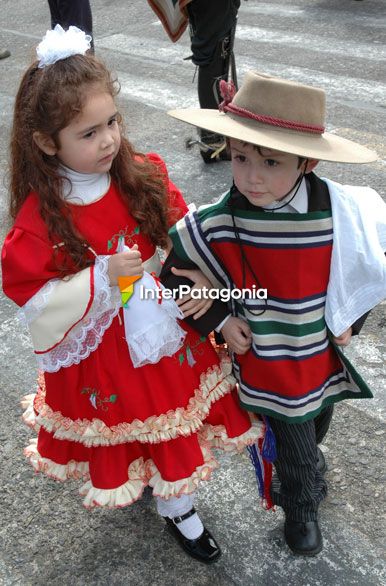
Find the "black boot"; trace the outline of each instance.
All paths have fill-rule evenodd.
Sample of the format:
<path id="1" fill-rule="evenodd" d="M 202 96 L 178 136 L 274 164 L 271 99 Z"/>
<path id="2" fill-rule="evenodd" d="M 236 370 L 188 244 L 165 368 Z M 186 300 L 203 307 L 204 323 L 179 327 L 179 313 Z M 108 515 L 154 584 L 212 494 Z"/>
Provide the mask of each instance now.
<path id="1" fill-rule="evenodd" d="M 222 136 L 199 128 L 200 139 L 197 143 L 199 146 L 201 156 L 206 164 L 210 164 L 219 161 L 227 161 L 231 160 L 230 153 L 227 146 L 226 139 Z"/>
<path id="2" fill-rule="evenodd" d="M 286 519 L 284 527 L 285 540 L 290 549 L 297 555 L 312 556 L 317 554 L 322 550 L 323 544 L 321 532 L 317 521 L 302 522 L 292 521 Z"/>
<path id="3" fill-rule="evenodd" d="M 217 561 L 221 554 L 221 550 L 213 537 L 205 527 L 203 533 L 196 539 L 188 539 L 179 531 L 178 526 L 179 523 L 196 513 L 194 506 L 189 512 L 181 516 L 171 519 L 168 517 L 164 517 L 164 518 L 169 530 L 174 536 L 184 551 L 194 558 L 200 561 L 208 564 Z"/>

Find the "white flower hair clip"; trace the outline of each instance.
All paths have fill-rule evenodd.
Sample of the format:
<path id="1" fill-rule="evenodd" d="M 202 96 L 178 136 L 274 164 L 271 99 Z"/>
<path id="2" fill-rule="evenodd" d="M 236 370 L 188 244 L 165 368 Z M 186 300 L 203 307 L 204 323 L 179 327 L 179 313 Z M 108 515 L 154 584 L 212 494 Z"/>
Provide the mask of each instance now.
<path id="1" fill-rule="evenodd" d="M 48 30 L 36 50 L 39 61 L 38 67 L 41 68 L 73 55 L 79 54 L 83 55 L 90 49 L 92 37 L 86 34 L 81 30 L 75 26 L 71 26 L 65 31 L 58 23 L 53 30 Z"/>

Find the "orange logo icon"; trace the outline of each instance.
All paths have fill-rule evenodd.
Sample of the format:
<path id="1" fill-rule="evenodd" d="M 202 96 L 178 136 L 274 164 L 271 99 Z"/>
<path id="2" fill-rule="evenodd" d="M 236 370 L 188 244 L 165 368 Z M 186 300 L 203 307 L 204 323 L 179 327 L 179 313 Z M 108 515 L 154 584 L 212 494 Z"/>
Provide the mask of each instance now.
<path id="1" fill-rule="evenodd" d="M 122 303 L 123 307 L 127 307 L 128 302 L 132 296 L 134 291 L 134 283 L 143 277 L 140 275 L 136 275 L 134 276 L 122 276 L 118 277 L 118 283 L 121 294 Z"/>

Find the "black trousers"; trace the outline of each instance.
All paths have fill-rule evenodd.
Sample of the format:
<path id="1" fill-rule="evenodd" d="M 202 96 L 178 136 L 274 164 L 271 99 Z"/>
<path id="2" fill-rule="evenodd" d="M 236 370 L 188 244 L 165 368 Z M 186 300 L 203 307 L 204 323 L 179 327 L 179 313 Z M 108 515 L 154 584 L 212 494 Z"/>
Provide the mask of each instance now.
<path id="1" fill-rule="evenodd" d="M 58 23 L 65 29 L 72 25 L 79 28 L 92 36 L 92 14 L 89 0 L 48 0 L 51 17 L 51 25 L 53 29 Z"/>
<path id="2" fill-rule="evenodd" d="M 198 97 L 201 108 L 217 109 L 221 99 L 219 93 L 219 79 L 227 79 L 233 50 L 233 40 L 234 29 L 241 0 L 192 0 L 187 6 L 190 25 L 191 39 L 192 61 L 198 68 Z M 215 143 L 222 140 L 222 137 L 206 130 L 200 129 L 199 133 L 203 141 L 207 143 Z"/>
<path id="3" fill-rule="evenodd" d="M 240 3 L 240 0 L 193 0 L 187 6 L 188 15 L 191 28 L 191 47 L 193 55 L 192 61 L 195 65 L 202 66 L 209 65 L 213 59 L 214 54 L 219 41 L 225 37 L 235 24 Z"/>
<path id="4" fill-rule="evenodd" d="M 283 508 L 287 519 L 301 522 L 313 521 L 317 519 L 319 503 L 325 498 L 327 491 L 327 483 L 317 469 L 317 444 L 322 441 L 328 430 L 333 412 L 333 406 L 328 406 L 314 419 L 301 423 L 289 423 L 270 417 L 269 421 L 276 438 L 277 452 L 277 458 L 275 464 L 278 480 L 272 482 L 272 495 L 274 503 Z"/>

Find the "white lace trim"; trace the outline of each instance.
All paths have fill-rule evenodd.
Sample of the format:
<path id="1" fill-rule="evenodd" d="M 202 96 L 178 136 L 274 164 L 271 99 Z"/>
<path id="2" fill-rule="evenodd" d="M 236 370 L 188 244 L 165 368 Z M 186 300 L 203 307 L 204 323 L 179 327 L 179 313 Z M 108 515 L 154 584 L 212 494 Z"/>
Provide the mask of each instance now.
<path id="1" fill-rule="evenodd" d="M 163 302 L 165 313 L 160 322 L 154 323 L 141 330 L 126 336 L 126 340 L 128 345 L 131 358 L 134 367 L 137 368 L 147 364 L 152 364 L 156 363 L 163 357 L 174 355 L 183 343 L 186 333 L 177 322 L 177 318 L 183 318 L 183 315 L 173 300 L 173 303 L 169 303 Z"/>
<path id="2" fill-rule="evenodd" d="M 32 322 L 42 313 L 46 306 L 50 297 L 56 286 L 60 281 L 60 279 L 52 279 L 45 284 L 27 303 L 18 310 L 17 317 L 22 325 L 26 327 Z"/>
<path id="3" fill-rule="evenodd" d="M 36 355 L 39 368 L 46 372 L 56 372 L 61 368 L 68 367 L 79 363 L 90 355 L 101 343 L 104 333 L 110 326 L 114 318 L 118 314 L 121 304 L 120 296 L 118 287 L 110 287 L 109 277 L 107 273 L 109 256 L 97 256 L 94 267 L 94 297 L 91 308 L 85 317 L 71 329 L 62 342 L 49 352 Z"/>

